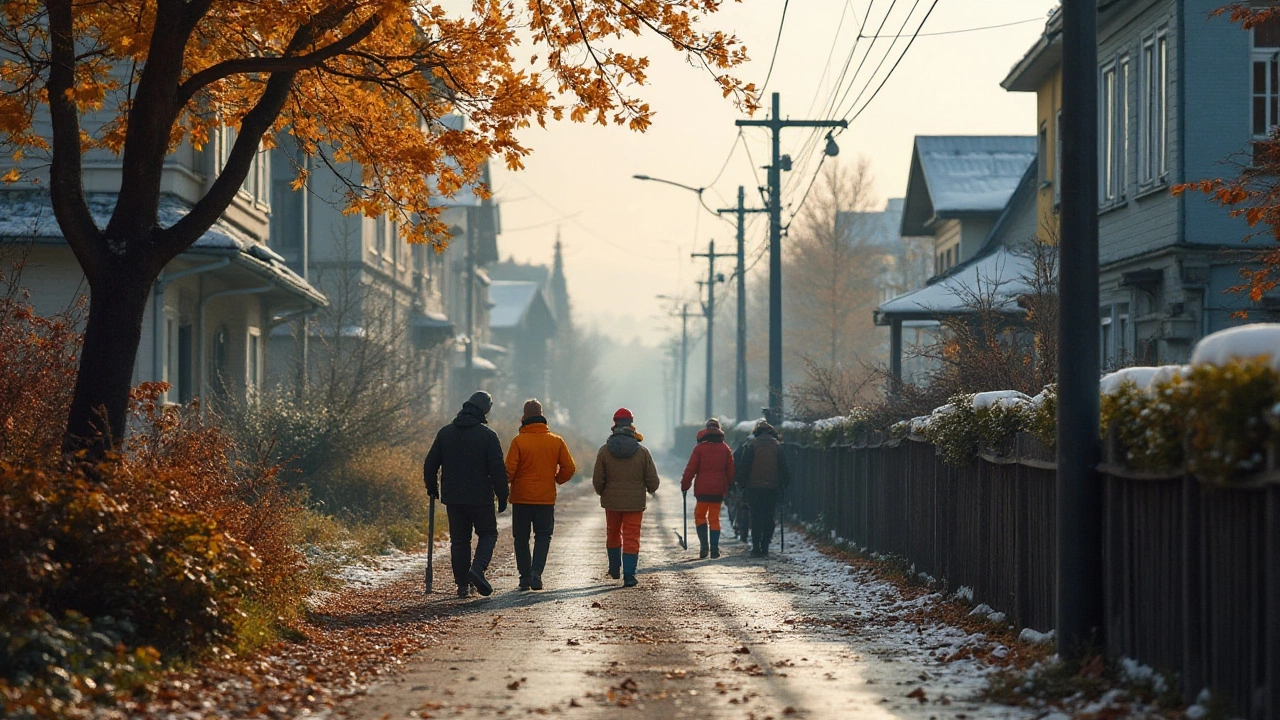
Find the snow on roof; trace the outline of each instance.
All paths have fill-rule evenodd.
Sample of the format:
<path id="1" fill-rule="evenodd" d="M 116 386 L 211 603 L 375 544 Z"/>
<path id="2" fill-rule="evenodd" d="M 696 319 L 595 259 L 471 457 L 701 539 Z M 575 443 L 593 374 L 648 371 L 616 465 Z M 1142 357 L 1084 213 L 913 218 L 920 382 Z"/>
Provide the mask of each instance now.
<path id="1" fill-rule="evenodd" d="M 878 311 L 883 315 L 898 315 L 937 316 L 964 313 L 971 309 L 968 299 L 981 289 L 984 294 L 995 285 L 994 291 L 999 297 L 998 310 L 1008 312 L 1017 311 L 1017 298 L 1032 291 L 1026 279 L 1033 275 L 1033 261 L 1028 255 L 1000 246 L 990 253 L 975 259 L 952 274 L 937 279 L 931 284 L 893 299 L 881 305 Z"/>
<path id="2" fill-rule="evenodd" d="M 43 190 L 0 193 L 0 238 L 27 240 L 62 240 L 63 236 L 54 214 L 49 193 Z M 193 244 L 192 248 L 213 249 L 235 249 L 243 251 L 257 245 L 253 237 L 220 219 Z M 100 228 L 106 227 L 114 210 L 117 197 L 116 193 L 88 193 L 85 199 L 95 224 Z M 161 195 L 157 219 L 161 227 L 171 227 L 190 211 L 190 206 L 173 196 Z"/>
<path id="3" fill-rule="evenodd" d="M 916 138 L 916 148 L 936 215 L 940 217 L 950 213 L 979 211 L 998 212 L 1003 209 L 1029 164 L 1036 156 L 1036 138 L 1031 136 L 973 136 L 951 137 L 920 136 Z"/>
<path id="4" fill-rule="evenodd" d="M 1191 364 L 1224 365 L 1234 360 L 1246 360 L 1258 357 L 1268 357 L 1272 368 L 1280 372 L 1280 323 L 1255 323 L 1221 330 L 1205 337 L 1197 343 L 1191 358 Z"/>
<path id="5" fill-rule="evenodd" d="M 526 281 L 493 281 L 489 287 L 490 300 L 493 304 L 490 313 L 490 328 L 513 328 L 519 325 L 539 291 L 539 283 Z"/>
<path id="6" fill-rule="evenodd" d="M 316 304 L 327 305 L 325 297 L 304 279 L 287 266 L 285 259 L 247 233 L 220 218 L 189 247 L 188 251 L 233 255 L 234 262 L 278 283 L 288 290 Z M 28 241 L 63 244 L 64 238 L 53 212 L 49 192 L 42 190 L 0 192 L 0 240 Z M 116 193 L 87 193 L 86 203 L 95 224 L 100 228 L 106 227 L 114 210 L 117 198 Z M 174 196 L 165 194 L 160 197 L 157 219 L 161 227 L 170 227 L 190 212 L 191 206 Z"/>

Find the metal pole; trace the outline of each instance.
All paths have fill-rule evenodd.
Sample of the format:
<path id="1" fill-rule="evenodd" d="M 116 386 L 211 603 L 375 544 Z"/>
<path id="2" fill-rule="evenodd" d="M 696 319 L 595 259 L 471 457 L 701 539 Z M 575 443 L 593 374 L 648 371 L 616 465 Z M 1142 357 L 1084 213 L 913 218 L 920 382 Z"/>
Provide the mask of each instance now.
<path id="1" fill-rule="evenodd" d="M 688 347 L 687 322 L 688 316 L 688 306 L 686 302 L 681 308 L 682 328 L 682 334 L 680 356 L 680 393 L 678 413 L 678 425 L 683 425 L 685 420 L 687 377 Z"/>
<path id="2" fill-rule="evenodd" d="M 781 422 L 783 407 L 782 385 L 783 381 L 782 356 L 782 269 L 781 246 L 781 190 L 780 186 L 781 168 L 780 134 L 782 127 L 780 115 L 780 94 L 774 91 L 771 98 L 771 161 L 768 171 L 770 228 L 769 317 L 769 421 L 776 424 Z"/>
<path id="3" fill-rule="evenodd" d="M 735 384 L 735 416 L 739 423 L 747 418 L 746 315 L 745 270 L 745 223 L 744 186 L 738 186 L 736 249 L 737 261 L 737 332 Z"/>
<path id="4" fill-rule="evenodd" d="M 1067 658 L 1103 648 L 1104 614 L 1102 566 L 1102 483 L 1096 468 L 1100 458 L 1099 424 L 1098 241 L 1097 209 L 1098 183 L 1097 8 L 1095 0 L 1063 0 L 1063 66 L 1062 173 L 1059 288 L 1057 535 L 1058 539 L 1056 633 L 1058 653 Z"/>
<path id="5" fill-rule="evenodd" d="M 737 264 L 737 345 L 736 371 L 735 380 L 735 406 L 736 418 L 740 421 L 748 418 L 746 347 L 747 341 L 745 271 L 745 216 L 749 213 L 769 212 L 764 208 L 746 208 L 745 203 L 745 187 L 739 186 L 736 207 L 716 210 L 718 214 L 732 213 L 736 216 Z"/>
<path id="6" fill-rule="evenodd" d="M 784 163 L 780 148 L 780 131 L 786 127 L 847 127 L 847 120 L 782 120 L 780 114 L 780 95 L 776 92 L 771 95 L 771 117 L 766 120 L 737 120 L 734 125 L 740 126 L 767 127 L 771 133 L 771 162 L 768 169 L 770 232 L 769 363 L 769 398 L 768 419 L 775 423 L 781 422 L 783 409 L 782 332 L 781 236 L 782 232 L 780 178 Z M 786 169 L 790 169 L 790 157 L 786 161 Z"/>
<path id="7" fill-rule="evenodd" d="M 706 333 L 706 369 L 704 411 L 705 418 L 713 417 L 713 404 L 714 400 L 713 385 L 714 363 L 714 344 L 715 294 L 716 277 L 714 268 L 715 256 L 714 239 L 709 242 L 708 261 L 708 301 L 706 311 L 707 326 Z"/>

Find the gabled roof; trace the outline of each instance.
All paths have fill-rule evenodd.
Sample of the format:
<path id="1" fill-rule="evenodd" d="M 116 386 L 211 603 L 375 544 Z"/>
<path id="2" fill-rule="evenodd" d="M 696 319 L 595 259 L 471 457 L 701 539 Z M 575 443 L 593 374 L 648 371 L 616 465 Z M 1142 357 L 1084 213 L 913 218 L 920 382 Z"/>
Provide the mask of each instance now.
<path id="1" fill-rule="evenodd" d="M 526 281 L 493 281 L 489 287 L 489 294 L 492 305 L 490 312 L 490 327 L 494 329 L 507 329 L 519 327 L 536 304 L 541 303 L 545 308 L 546 304 L 538 283 Z"/>
<path id="2" fill-rule="evenodd" d="M 891 316 L 908 320 L 933 319 L 943 315 L 962 314 L 969 311 L 969 300 L 976 291 L 998 285 L 998 312 L 1020 312 L 1016 298 L 1031 291 L 1026 279 L 1034 270 L 1031 256 L 1017 249 L 1031 239 L 1020 234 L 1035 234 L 1038 217 L 1036 201 L 1037 179 L 1037 163 L 1033 161 L 1026 169 L 1005 207 L 977 254 L 972 258 L 949 269 L 946 274 L 932 278 L 926 286 L 893 299 L 881 305 L 876 314 L 877 322 L 882 324 Z"/>
<path id="3" fill-rule="evenodd" d="M 940 219 L 998 215 L 1002 211 L 1036 153 L 1036 138 L 1032 136 L 916 136 L 901 228 L 902 236 L 930 235 L 932 225 Z"/>
<path id="4" fill-rule="evenodd" d="M 1060 6 L 1052 11 L 1047 21 L 1042 35 L 1011 70 L 1001 84 L 1004 89 L 1014 92 L 1035 92 L 1054 69 L 1061 65 L 1062 57 L 1062 12 Z"/>
<path id="5" fill-rule="evenodd" d="M 893 253 L 899 253 L 903 247 L 899 232 L 901 225 L 903 206 L 903 198 L 892 198 L 887 201 L 884 209 L 875 211 L 842 211 L 838 213 L 840 220 L 850 235 L 850 240 L 859 242 L 865 246 Z"/>

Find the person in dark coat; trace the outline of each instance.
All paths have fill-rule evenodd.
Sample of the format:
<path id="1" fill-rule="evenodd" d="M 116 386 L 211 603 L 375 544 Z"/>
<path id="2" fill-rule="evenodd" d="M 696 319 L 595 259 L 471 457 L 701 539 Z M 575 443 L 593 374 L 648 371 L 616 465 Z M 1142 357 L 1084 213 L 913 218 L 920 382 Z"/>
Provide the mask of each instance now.
<path id="1" fill-rule="evenodd" d="M 506 509 L 509 489 L 501 444 L 495 432 L 486 425 L 486 417 L 492 407 L 492 400 L 488 393 L 479 390 L 471 396 L 453 421 L 439 430 L 424 462 L 424 482 L 430 497 L 443 500 L 447 510 L 451 542 L 451 562 L 459 597 L 466 598 L 472 585 L 483 596 L 491 595 L 494 589 L 485 577 L 498 537 L 494 500 L 499 514 Z M 473 531 L 478 538 L 473 558 L 471 550 L 471 536 Z"/>
<path id="2" fill-rule="evenodd" d="M 777 432 L 767 421 L 760 421 L 755 428 L 751 442 L 743 450 L 740 467 L 745 483 L 746 500 L 750 510 L 750 527 L 752 543 L 751 555 L 755 557 L 767 556 L 775 525 L 775 514 L 779 498 L 789 483 L 790 478 L 781 443 Z"/>

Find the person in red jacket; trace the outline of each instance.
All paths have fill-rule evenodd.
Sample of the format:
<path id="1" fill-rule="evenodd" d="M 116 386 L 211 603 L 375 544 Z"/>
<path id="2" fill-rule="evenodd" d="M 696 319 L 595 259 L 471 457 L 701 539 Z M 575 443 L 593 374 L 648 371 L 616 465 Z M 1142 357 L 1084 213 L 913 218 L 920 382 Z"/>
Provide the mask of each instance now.
<path id="1" fill-rule="evenodd" d="M 720 557 L 719 542 L 721 527 L 720 518 L 721 506 L 734 477 L 734 459 L 718 420 L 712 418 L 706 423 L 706 428 L 698 433 L 697 442 L 682 476 L 681 489 L 685 495 L 692 486 L 696 498 L 695 515 L 695 525 L 700 543 L 699 558 Z"/>

